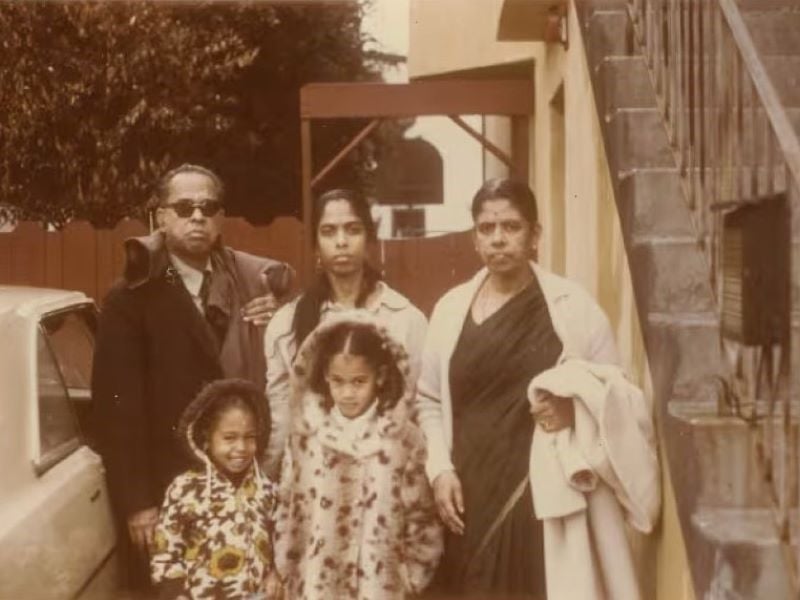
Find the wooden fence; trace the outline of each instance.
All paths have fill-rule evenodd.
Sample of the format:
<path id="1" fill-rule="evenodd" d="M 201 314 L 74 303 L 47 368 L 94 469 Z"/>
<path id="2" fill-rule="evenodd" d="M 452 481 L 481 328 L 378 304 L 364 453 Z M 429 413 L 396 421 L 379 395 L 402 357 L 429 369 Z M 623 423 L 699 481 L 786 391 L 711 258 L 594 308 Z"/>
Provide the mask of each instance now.
<path id="1" fill-rule="evenodd" d="M 59 231 L 46 231 L 39 223 L 22 222 L 11 232 L 0 233 L 0 284 L 33 286 L 80 290 L 98 301 L 102 299 L 112 284 L 121 274 L 124 260 L 123 241 L 128 237 L 146 234 L 149 229 L 139 220 L 124 220 L 113 229 L 96 229 L 86 222 L 72 222 Z M 406 295 L 428 315 L 435 302 L 446 290 L 470 276 L 479 265 L 468 233 L 463 232 L 428 238 L 381 241 L 376 256 L 388 283 Z M 303 225 L 293 217 L 282 217 L 267 226 L 253 226 L 241 218 L 226 218 L 223 227 L 223 240 L 234 248 L 288 262 L 298 269 L 300 286 L 307 280 L 311 274 L 302 272 L 304 262 Z"/>

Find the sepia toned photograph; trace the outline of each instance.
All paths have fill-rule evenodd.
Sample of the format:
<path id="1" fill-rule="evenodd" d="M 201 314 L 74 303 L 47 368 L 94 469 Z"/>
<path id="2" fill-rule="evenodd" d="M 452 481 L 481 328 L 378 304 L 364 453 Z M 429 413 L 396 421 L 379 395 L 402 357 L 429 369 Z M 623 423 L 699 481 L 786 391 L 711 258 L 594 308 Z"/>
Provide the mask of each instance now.
<path id="1" fill-rule="evenodd" d="M 800 585 L 800 0 L 0 0 L 0 600 L 797 600 Z"/>

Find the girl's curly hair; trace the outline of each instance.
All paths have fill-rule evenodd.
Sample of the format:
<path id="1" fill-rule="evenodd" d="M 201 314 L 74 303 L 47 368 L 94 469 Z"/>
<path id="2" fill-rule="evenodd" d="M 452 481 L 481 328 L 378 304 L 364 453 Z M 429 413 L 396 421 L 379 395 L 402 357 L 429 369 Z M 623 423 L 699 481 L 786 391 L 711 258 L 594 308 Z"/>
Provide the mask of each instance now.
<path id="1" fill-rule="evenodd" d="M 336 354 L 346 353 L 350 355 L 363 357 L 376 374 L 382 369 L 386 370 L 383 382 L 377 386 L 377 414 L 382 414 L 394 408 L 402 397 L 405 390 L 405 379 L 385 339 L 369 324 L 353 322 L 341 322 L 322 334 L 318 342 L 316 355 L 310 368 L 309 385 L 311 390 L 322 396 L 322 406 L 328 412 L 334 405 L 328 384 L 325 377 L 331 361 Z"/>
<path id="2" fill-rule="evenodd" d="M 192 441 L 198 449 L 206 449 L 213 430 L 222 414 L 227 410 L 234 407 L 248 410 L 253 416 L 256 423 L 256 455 L 260 458 L 267 446 L 271 427 L 271 416 L 266 396 L 251 382 L 241 379 L 220 379 L 207 384 L 183 412 L 179 424 L 179 431 L 183 439 L 188 440 L 188 433 L 191 425 Z M 198 458 L 191 452 L 193 460 Z"/>

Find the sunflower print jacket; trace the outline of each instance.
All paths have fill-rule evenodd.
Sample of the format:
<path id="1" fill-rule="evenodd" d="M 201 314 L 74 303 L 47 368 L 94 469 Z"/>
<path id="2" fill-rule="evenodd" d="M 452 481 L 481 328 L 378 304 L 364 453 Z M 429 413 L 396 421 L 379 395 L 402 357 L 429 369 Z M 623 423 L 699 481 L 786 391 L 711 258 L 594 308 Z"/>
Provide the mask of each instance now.
<path id="1" fill-rule="evenodd" d="M 195 599 L 233 600 L 257 597 L 273 564 L 271 537 L 273 526 L 272 518 L 276 500 L 275 485 L 255 471 L 255 464 L 237 488 L 208 462 L 205 470 L 190 470 L 176 477 L 166 492 L 155 535 L 155 548 L 151 561 L 152 578 L 160 589 L 162 597 L 174 597 L 183 594 Z"/>
<path id="2" fill-rule="evenodd" d="M 342 435 L 341 426 L 322 404 L 322 398 L 307 388 L 306 377 L 316 353 L 316 341 L 320 332 L 346 318 L 370 319 L 358 312 L 327 321 L 311 334 L 301 348 L 295 365 L 292 419 L 282 470 L 280 499 L 276 520 L 275 553 L 276 565 L 284 581 L 287 597 L 292 600 L 396 600 L 423 590 L 432 578 L 443 548 L 442 530 L 424 468 L 425 446 L 422 434 L 409 417 L 406 396 L 394 408 L 378 416 L 362 436 L 355 440 Z M 407 374 L 407 358 L 401 345 L 390 339 L 386 330 L 372 323 L 385 338 L 402 371 Z"/>

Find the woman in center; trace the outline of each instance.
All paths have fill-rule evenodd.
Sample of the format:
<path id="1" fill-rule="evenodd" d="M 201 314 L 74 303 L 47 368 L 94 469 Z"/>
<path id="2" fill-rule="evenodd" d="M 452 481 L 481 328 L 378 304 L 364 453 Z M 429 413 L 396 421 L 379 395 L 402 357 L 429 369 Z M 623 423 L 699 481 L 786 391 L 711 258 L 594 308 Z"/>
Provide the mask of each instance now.
<path id="1" fill-rule="evenodd" d="M 333 189 L 317 197 L 312 215 L 318 274 L 309 287 L 295 300 L 283 306 L 269 323 L 265 335 L 265 348 L 267 367 L 267 389 L 273 424 L 265 466 L 266 473 L 277 481 L 289 423 L 290 371 L 298 349 L 312 330 L 332 316 L 354 308 L 363 308 L 379 320 L 404 346 L 410 357 L 409 386 L 415 385 L 427 322 L 422 312 L 405 297 L 382 281 L 380 273 L 368 261 L 368 247 L 376 242 L 376 230 L 367 201 L 362 194 L 350 189 Z"/>
<path id="2" fill-rule="evenodd" d="M 535 598 L 546 598 L 542 524 L 534 514 L 529 475 L 529 460 L 535 424 L 525 389 L 536 375 L 554 366 L 563 352 L 598 364 L 618 361 L 609 323 L 596 302 L 579 286 L 544 270 L 533 263 L 540 234 L 535 198 L 526 184 L 505 179 L 487 181 L 473 197 L 474 245 L 485 267 L 467 282 L 449 291 L 438 303 L 431 317 L 418 386 L 419 421 L 427 439 L 428 457 L 426 468 L 441 516 L 449 530 L 437 580 L 440 591 L 447 594 Z M 542 403 L 535 421 L 546 431 L 553 432 L 573 425 L 573 401 L 551 395 Z"/>

